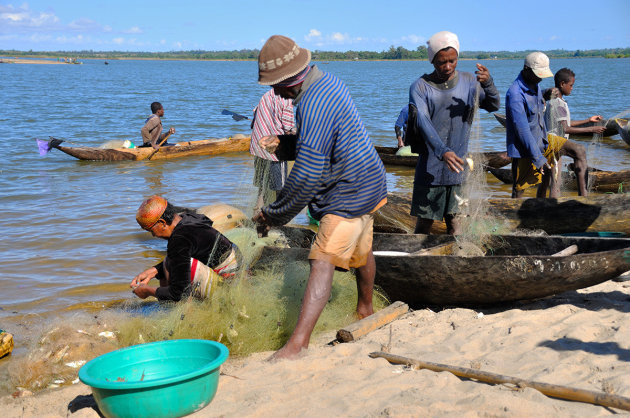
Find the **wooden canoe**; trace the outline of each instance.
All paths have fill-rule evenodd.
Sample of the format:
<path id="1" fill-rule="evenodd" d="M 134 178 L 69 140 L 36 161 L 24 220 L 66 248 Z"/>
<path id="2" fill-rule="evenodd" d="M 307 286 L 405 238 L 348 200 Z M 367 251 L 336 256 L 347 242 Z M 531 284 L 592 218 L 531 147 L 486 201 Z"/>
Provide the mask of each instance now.
<path id="1" fill-rule="evenodd" d="M 395 155 L 398 149 L 394 147 L 390 147 L 374 146 L 384 165 L 396 165 L 401 166 L 416 167 L 417 160 L 418 156 L 401 156 Z M 481 157 L 484 165 L 488 167 L 498 168 L 503 167 L 510 163 L 511 163 L 511 158 L 507 156 L 507 151 L 501 152 L 483 152 Z"/>
<path id="2" fill-rule="evenodd" d="M 622 170 L 617 172 L 598 170 L 593 170 L 589 169 L 588 178 L 588 190 L 601 193 L 610 192 L 616 193 L 620 191 L 624 191 L 630 188 L 630 170 Z M 503 168 L 494 169 L 489 167 L 488 171 L 492 174 L 499 180 L 506 184 L 513 184 L 512 170 Z M 562 185 L 570 190 L 577 190 L 577 182 L 575 174 L 570 171 L 561 171 Z"/>
<path id="3" fill-rule="evenodd" d="M 609 137 L 617 134 L 618 132 L 617 128 L 617 124 L 614 119 L 609 119 L 606 124 L 606 128 L 602 135 L 604 137 Z M 493 113 L 498 122 L 504 127 L 506 126 L 506 115 L 498 113 Z M 583 134 L 570 134 L 570 136 L 585 137 L 591 137 L 594 135 L 591 133 L 585 133 Z M 594 125 L 592 122 L 589 122 L 579 126 L 582 127 L 590 127 Z"/>
<path id="4" fill-rule="evenodd" d="M 600 231 L 621 232 L 630 236 L 630 193 L 593 195 L 584 197 L 564 197 L 556 199 L 546 198 L 522 198 L 518 199 L 504 198 L 487 199 L 488 216 L 501 221 L 501 225 L 512 231 L 520 229 L 541 230 L 549 234 L 558 234 L 578 232 L 596 232 Z M 388 203 L 375 213 L 374 230 L 380 232 L 412 233 L 417 219 L 410 215 L 411 194 L 388 193 Z M 435 221 L 431 231 L 438 234 L 445 233 L 445 223 Z"/>
<path id="5" fill-rule="evenodd" d="M 624 141 L 625 142 L 629 145 L 630 145 L 630 124 L 628 120 L 624 119 L 615 119 L 615 120 L 617 124 L 617 130 L 620 135 Z"/>
<path id="6" fill-rule="evenodd" d="M 208 139 L 195 141 L 179 142 L 174 146 L 162 147 L 152 156 L 151 161 L 177 158 L 191 156 L 204 156 L 221 154 L 231 152 L 240 152 L 249 150 L 250 142 L 250 138 L 242 135 L 236 135 L 232 138 Z M 145 160 L 153 151 L 152 147 L 106 149 L 91 147 L 68 147 L 60 145 L 51 145 L 65 153 L 81 160 L 98 161 L 122 161 L 126 160 L 133 161 Z"/>
<path id="7" fill-rule="evenodd" d="M 374 233 L 373 247 L 376 263 L 375 284 L 381 288 L 391 300 L 400 300 L 414 307 L 425 305 L 454 306 L 486 305 L 545 297 L 571 290 L 585 288 L 616 277 L 630 269 L 630 239 L 616 238 L 600 238 L 503 235 L 486 236 L 479 249 L 485 253 L 473 256 L 447 255 L 434 255 L 426 249 L 451 243 L 455 251 L 465 246 L 456 242 L 452 236 L 384 234 Z M 272 259 L 285 263 L 307 259 L 314 232 L 304 229 L 293 228 L 289 242 L 290 248 L 264 247 L 260 257 L 254 268 L 271 265 Z M 577 253 L 565 256 L 551 256 L 573 245 L 577 245 Z M 418 251 L 426 254 L 411 254 Z"/>

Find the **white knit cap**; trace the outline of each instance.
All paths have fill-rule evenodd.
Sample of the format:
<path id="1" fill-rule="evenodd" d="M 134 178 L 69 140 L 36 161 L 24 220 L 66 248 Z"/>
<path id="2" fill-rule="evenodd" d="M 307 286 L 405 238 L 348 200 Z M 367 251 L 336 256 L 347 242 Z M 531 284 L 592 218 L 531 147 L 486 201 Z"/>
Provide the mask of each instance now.
<path id="1" fill-rule="evenodd" d="M 429 62 L 433 62 L 434 57 L 440 50 L 445 49 L 451 47 L 455 49 L 459 56 L 459 41 L 457 35 L 451 32 L 447 31 L 442 31 L 433 35 L 427 42 L 428 47 L 427 49 Z"/>
<path id="2" fill-rule="evenodd" d="M 544 53 L 540 52 L 532 52 L 526 56 L 525 60 L 524 65 L 530 68 L 537 77 L 542 78 L 552 77 L 553 75 L 550 69 L 549 64 L 550 62 L 548 57 Z"/>

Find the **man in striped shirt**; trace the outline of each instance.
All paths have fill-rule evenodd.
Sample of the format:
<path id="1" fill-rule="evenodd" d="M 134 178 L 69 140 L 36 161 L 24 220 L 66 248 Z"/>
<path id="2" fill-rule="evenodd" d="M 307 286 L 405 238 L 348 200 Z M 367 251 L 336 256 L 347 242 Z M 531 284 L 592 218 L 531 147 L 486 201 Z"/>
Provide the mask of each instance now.
<path id="1" fill-rule="evenodd" d="M 250 153 L 254 156 L 254 165 L 255 169 L 254 184 L 259 189 L 255 210 L 258 211 L 265 204 L 269 204 L 277 198 L 277 194 L 283 187 L 288 173 L 287 162 L 278 160 L 277 156 L 268 152 L 259 145 L 258 141 L 265 136 L 289 134 L 293 132 L 294 122 L 292 99 L 287 99 L 275 94 L 272 88 L 260 98 L 258 105 L 254 111 L 250 149 Z"/>
<path id="2" fill-rule="evenodd" d="M 298 47 L 293 40 L 275 34 L 264 44 L 259 56 L 259 84 L 273 86 L 275 93 L 292 100 L 296 110 L 297 135 L 262 137 L 260 144 L 281 159 L 295 158 L 295 163 L 277 200 L 266 206 L 254 216 L 253 220 L 264 227 L 286 224 L 307 205 L 312 216 L 321 223 L 309 255 L 311 269 L 297 325 L 292 335 L 283 348 L 274 354 L 273 358 L 294 358 L 309 344 L 310 336 L 320 315 L 330 296 L 334 267 L 343 269 L 356 268 L 358 296 L 357 313 L 360 318 L 373 314 L 372 297 L 375 269 L 375 264 L 372 250 L 373 213 L 386 203 L 387 190 L 384 167 L 367 133 L 348 90 L 340 80 L 331 74 L 323 72 L 315 66 L 310 67 L 310 51 Z"/>

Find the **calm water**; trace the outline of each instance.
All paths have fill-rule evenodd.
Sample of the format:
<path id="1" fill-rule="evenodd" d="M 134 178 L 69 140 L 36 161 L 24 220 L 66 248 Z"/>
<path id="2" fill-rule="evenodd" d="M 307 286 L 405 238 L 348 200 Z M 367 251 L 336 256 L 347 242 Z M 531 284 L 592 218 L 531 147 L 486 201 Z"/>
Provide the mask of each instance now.
<path id="1" fill-rule="evenodd" d="M 257 85 L 257 67 L 255 62 L 111 61 L 109 66 L 95 60 L 79 65 L 0 65 L 0 130 L 1 134 L 0 199 L 2 203 L 0 258 L 1 272 L 0 328 L 14 330 L 18 346 L 25 326 L 43 322 L 63 312 L 97 308 L 109 301 L 132 298 L 128 285 L 132 277 L 161 258 L 166 244 L 138 228 L 134 213 L 144 197 L 161 193 L 176 204 L 194 207 L 223 202 L 251 212 L 253 163 L 247 154 L 148 162 L 82 162 L 55 150 L 42 159 L 37 152 L 35 138 L 59 137 L 80 145 L 97 146 L 110 139 L 140 139 L 139 132 L 153 100 L 161 101 L 167 113 L 163 125 L 176 127 L 175 141 L 248 134 L 248 122 L 236 122 L 220 113 L 223 108 L 248 115 L 267 88 Z M 319 67 L 345 80 L 375 145 L 395 145 L 393 125 L 402 106 L 407 103 L 408 87 L 419 75 L 432 69 L 427 62 L 332 62 Z M 573 119 L 583 119 L 595 113 L 608 118 L 630 109 L 630 59 L 552 60 L 552 70 L 567 66 L 578 74 L 573 95 L 568 99 Z M 630 169 L 630 148 L 617 136 L 589 146 L 590 165 L 609 170 Z M 481 114 L 482 150 L 503 150 L 505 133 L 491 114 Z M 522 61 L 485 61 L 502 95 L 522 67 Z M 389 190 L 403 190 L 411 188 L 411 169 L 388 169 Z M 508 197 L 508 187 L 493 185 L 492 194 Z M 474 61 L 462 61 L 459 70 L 474 71 Z M 546 79 L 542 86 L 550 87 L 553 81 Z"/>

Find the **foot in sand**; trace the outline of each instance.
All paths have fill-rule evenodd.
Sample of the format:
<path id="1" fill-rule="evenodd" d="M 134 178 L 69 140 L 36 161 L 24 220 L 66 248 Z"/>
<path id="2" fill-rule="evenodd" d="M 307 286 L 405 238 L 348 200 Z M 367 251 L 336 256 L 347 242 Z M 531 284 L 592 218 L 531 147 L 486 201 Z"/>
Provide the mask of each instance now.
<path id="1" fill-rule="evenodd" d="M 294 360 L 300 357 L 307 348 L 300 346 L 295 347 L 291 345 L 289 340 L 281 349 L 277 351 L 271 356 L 266 360 L 269 362 L 275 362 L 282 359 L 287 359 Z"/>

